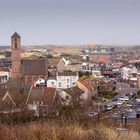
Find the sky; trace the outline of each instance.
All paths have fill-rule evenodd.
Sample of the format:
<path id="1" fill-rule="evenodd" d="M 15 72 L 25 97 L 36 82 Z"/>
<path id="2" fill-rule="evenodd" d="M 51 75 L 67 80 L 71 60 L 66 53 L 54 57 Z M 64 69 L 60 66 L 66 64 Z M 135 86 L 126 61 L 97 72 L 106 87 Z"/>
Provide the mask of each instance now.
<path id="1" fill-rule="evenodd" d="M 61 45 L 65 44 L 76 45 L 91 44 L 114 45 L 140 45 L 140 0 L 0 0 L 0 45 L 10 45 L 10 38 L 12 34 L 16 31 L 22 36 L 22 45 L 34 45 L 57 44 Z"/>

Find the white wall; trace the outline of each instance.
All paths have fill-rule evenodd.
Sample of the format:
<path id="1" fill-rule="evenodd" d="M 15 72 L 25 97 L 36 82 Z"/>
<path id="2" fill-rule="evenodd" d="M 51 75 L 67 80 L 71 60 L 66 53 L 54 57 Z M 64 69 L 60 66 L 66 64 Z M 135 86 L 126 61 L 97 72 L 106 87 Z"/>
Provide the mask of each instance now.
<path id="1" fill-rule="evenodd" d="M 55 79 L 48 79 L 47 82 L 47 87 L 52 87 L 56 88 L 57 82 Z"/>
<path id="2" fill-rule="evenodd" d="M 45 79 L 41 79 L 41 78 L 37 80 L 34 84 L 34 86 L 39 85 L 45 85 Z"/>
<path id="3" fill-rule="evenodd" d="M 122 75 L 123 79 L 124 79 L 128 80 L 130 76 L 129 77 L 130 72 L 130 68 L 124 67 L 122 69 Z"/>
<path id="4" fill-rule="evenodd" d="M 137 79 L 137 76 L 135 78 L 134 76 L 133 78 L 133 74 L 134 74 L 138 75 L 137 74 L 137 70 L 136 67 L 129 68 L 127 67 L 123 67 L 122 70 L 122 75 L 123 79 L 129 80 L 127 79 L 136 81 Z"/>
<path id="5" fill-rule="evenodd" d="M 11 80 L 10 79 L 10 72 L 2 71 L 0 71 L 0 76 L 7 76 L 7 81 Z"/>
<path id="6" fill-rule="evenodd" d="M 78 80 L 79 80 L 79 76 L 78 75 L 76 76 L 57 76 L 57 86 L 56 84 L 57 88 L 59 88 L 65 89 L 73 87 Z"/>

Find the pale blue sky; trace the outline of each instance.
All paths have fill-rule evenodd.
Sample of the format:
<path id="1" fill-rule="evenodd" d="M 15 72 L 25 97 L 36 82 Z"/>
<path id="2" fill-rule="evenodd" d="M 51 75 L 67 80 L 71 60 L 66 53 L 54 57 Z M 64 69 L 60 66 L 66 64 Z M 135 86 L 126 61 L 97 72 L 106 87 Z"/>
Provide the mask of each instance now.
<path id="1" fill-rule="evenodd" d="M 47 44 L 98 44 L 131 45 L 140 45 L 140 0 L 0 0 L 0 45 L 10 45 L 10 37 L 13 32 L 17 31 L 22 37 L 22 45 Z"/>

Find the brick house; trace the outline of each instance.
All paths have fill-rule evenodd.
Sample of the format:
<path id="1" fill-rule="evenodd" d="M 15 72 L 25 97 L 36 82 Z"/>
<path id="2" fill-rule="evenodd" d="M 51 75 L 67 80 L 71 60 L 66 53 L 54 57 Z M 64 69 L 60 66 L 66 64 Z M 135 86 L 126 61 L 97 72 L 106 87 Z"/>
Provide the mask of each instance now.
<path id="1" fill-rule="evenodd" d="M 78 87 L 79 88 L 85 92 L 83 95 L 84 100 L 85 99 L 88 99 L 90 95 L 94 94 L 93 93 L 93 88 L 91 84 L 84 80 L 79 80 L 76 84 Z"/>

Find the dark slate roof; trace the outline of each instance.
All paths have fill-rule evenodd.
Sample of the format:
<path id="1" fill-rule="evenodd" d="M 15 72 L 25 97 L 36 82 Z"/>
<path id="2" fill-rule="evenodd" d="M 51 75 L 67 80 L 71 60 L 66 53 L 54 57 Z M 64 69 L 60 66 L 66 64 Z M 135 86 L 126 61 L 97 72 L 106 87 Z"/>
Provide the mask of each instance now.
<path id="1" fill-rule="evenodd" d="M 22 60 L 21 63 L 21 71 L 22 75 L 46 75 L 46 71 L 47 61 L 44 60 L 46 59 L 39 59 L 35 60 Z"/>
<path id="2" fill-rule="evenodd" d="M 29 97 L 27 101 L 28 104 L 33 104 L 33 102 L 34 100 L 43 101 L 43 104 L 46 105 L 52 106 L 53 104 L 54 99 L 56 95 L 56 93 L 57 93 L 55 88 L 47 87 L 33 87 L 30 94 L 29 93 Z"/>
<path id="3" fill-rule="evenodd" d="M 20 38 L 20 35 L 16 32 L 10 37 L 13 38 Z"/>
<path id="4" fill-rule="evenodd" d="M 65 71 L 67 72 L 58 72 L 58 76 L 77 76 L 77 72 L 71 72 Z"/>
<path id="5" fill-rule="evenodd" d="M 71 88 L 65 89 L 64 90 L 65 92 L 73 97 L 75 96 L 76 97 L 81 95 L 85 92 L 76 86 Z"/>

